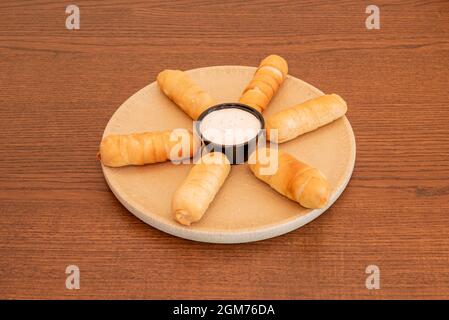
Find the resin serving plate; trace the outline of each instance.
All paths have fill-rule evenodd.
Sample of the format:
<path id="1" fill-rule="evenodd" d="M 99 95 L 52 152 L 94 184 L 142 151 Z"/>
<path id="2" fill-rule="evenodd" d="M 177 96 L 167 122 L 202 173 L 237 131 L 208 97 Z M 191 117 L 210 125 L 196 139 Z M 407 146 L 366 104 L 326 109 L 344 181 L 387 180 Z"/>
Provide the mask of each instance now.
<path id="1" fill-rule="evenodd" d="M 198 241 L 216 243 L 238 243 L 255 241 L 270 238 L 295 230 L 316 218 L 337 200 L 349 181 L 354 167 L 356 149 L 354 135 L 350 124 L 345 116 L 332 123 L 288 142 L 279 145 L 280 149 L 289 152 L 300 160 L 320 169 L 326 176 L 332 188 L 332 193 L 327 207 L 322 209 L 307 209 L 281 195 L 253 175 L 246 164 L 233 165 L 229 176 L 202 219 L 189 227 L 181 225 L 172 218 L 171 201 L 173 193 L 182 182 L 193 164 L 182 164 L 176 165 L 170 162 L 155 164 L 117 168 L 103 167 L 103 172 L 109 187 L 122 204 L 131 212 L 147 224 L 172 235 Z M 104 131 L 104 135 L 182 128 L 193 130 L 192 120 L 160 91 L 155 81 L 133 95 L 120 106 L 111 118 Z M 251 79 L 256 68 L 241 66 L 215 66 L 186 71 L 193 80 L 215 98 L 217 103 L 237 102 L 244 88 Z M 289 75 L 263 114 L 267 115 L 323 94 L 320 90 L 305 82 Z M 348 105 L 349 112 L 353 106 Z"/>

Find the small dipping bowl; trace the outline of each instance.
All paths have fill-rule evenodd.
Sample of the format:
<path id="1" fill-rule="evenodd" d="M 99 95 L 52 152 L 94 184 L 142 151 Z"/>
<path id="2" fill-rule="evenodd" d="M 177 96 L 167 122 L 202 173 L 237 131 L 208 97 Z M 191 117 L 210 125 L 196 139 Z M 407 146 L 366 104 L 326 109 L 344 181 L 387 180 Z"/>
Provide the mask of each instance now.
<path id="1" fill-rule="evenodd" d="M 240 164 L 246 162 L 249 156 L 255 149 L 260 138 L 264 138 L 264 131 L 265 123 L 262 114 L 250 106 L 238 103 L 223 103 L 209 108 L 200 115 L 195 123 L 195 130 L 207 152 L 221 152 L 225 154 L 229 160 L 231 164 Z"/>

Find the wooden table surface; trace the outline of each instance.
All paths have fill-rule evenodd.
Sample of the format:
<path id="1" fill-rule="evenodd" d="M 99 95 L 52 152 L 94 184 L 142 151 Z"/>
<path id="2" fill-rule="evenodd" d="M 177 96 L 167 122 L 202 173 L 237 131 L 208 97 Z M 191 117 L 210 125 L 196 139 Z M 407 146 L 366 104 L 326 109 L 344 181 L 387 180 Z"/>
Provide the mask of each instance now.
<path id="1" fill-rule="evenodd" d="M 74 1 L 81 11 L 81 30 L 67 30 L 65 9 L 69 2 L 3 0 L 0 8 L 0 298 L 161 298 L 307 299 L 312 298 L 449 298 L 449 1 L 374 1 L 380 8 L 381 30 L 366 30 L 365 23 L 367 2 L 359 1 L 116 1 Z M 255 243 L 236 245 L 215 245 L 192 242 L 165 234 L 143 223 L 125 209 L 108 189 L 95 156 L 104 127 L 116 108 L 132 94 L 154 80 L 158 72 L 165 68 L 188 69 L 212 65 L 257 65 L 261 58 L 273 52 L 288 59 L 291 74 L 308 82 L 329 93 L 339 93 L 348 101 L 348 116 L 356 136 L 357 156 L 354 174 L 346 190 L 332 208 L 310 224 L 283 236 Z M 81 271 L 81 290 L 66 290 L 65 267 L 76 264 Z M 367 290 L 365 268 L 372 263 L 381 269 L 381 286 L 380 290 Z"/>

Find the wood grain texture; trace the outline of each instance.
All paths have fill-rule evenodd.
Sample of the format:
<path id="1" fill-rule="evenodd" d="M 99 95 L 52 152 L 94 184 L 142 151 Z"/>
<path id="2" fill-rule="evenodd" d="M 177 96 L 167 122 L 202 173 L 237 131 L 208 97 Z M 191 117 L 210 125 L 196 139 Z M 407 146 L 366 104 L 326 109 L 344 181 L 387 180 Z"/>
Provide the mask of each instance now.
<path id="1" fill-rule="evenodd" d="M 65 5 L 58 1 L 4 1 L 0 5 L 0 298 L 333 298 L 449 298 L 449 92 L 449 1 L 376 1 L 381 11 L 381 30 L 365 30 L 365 9 L 369 2 L 285 1 L 75 1 L 81 11 L 81 30 L 65 30 Z M 345 98 L 349 106 L 348 115 L 357 139 L 357 159 L 353 178 L 342 196 L 327 213 L 301 229 L 274 239 L 250 244 L 226 246 L 197 243 L 173 237 L 147 226 L 122 207 L 108 189 L 95 156 L 104 126 L 114 111 L 128 96 L 152 81 L 162 68 L 190 69 L 210 65 L 255 65 L 268 53 L 278 53 L 290 62 L 290 73 L 328 92 L 336 92 Z M 74 263 L 81 268 L 81 290 L 71 292 L 65 288 L 65 267 Z M 365 289 L 365 267 L 370 264 L 379 265 L 381 272 L 381 290 Z"/>

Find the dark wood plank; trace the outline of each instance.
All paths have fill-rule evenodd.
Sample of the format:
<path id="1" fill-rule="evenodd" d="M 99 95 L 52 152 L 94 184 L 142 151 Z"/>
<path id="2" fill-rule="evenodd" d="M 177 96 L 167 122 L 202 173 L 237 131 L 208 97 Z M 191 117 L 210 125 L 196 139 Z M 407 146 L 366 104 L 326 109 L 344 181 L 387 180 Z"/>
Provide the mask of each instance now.
<path id="1" fill-rule="evenodd" d="M 0 2 L 0 298 L 449 298 L 449 92 L 449 3 L 445 1 L 376 1 L 381 9 L 381 30 L 367 31 L 364 24 L 366 3 L 358 1 L 169 1 L 75 1 L 81 10 L 81 30 L 65 30 L 65 5 L 58 1 L 10 1 Z M 196 243 L 169 236 L 142 223 L 119 204 L 106 185 L 95 156 L 102 131 L 113 112 L 127 97 L 153 80 L 160 70 L 168 67 L 185 69 L 222 64 L 256 65 L 262 56 L 277 52 L 290 62 L 290 73 L 328 92 L 340 93 L 349 103 L 349 117 L 357 138 L 357 160 L 353 178 L 343 195 L 329 211 L 309 225 L 281 237 L 245 245 L 215 245 Z M 65 266 L 75 264 L 81 268 L 81 290 L 71 292 L 65 288 Z M 372 291 L 365 289 L 365 267 L 374 263 L 381 268 L 381 289 Z"/>

